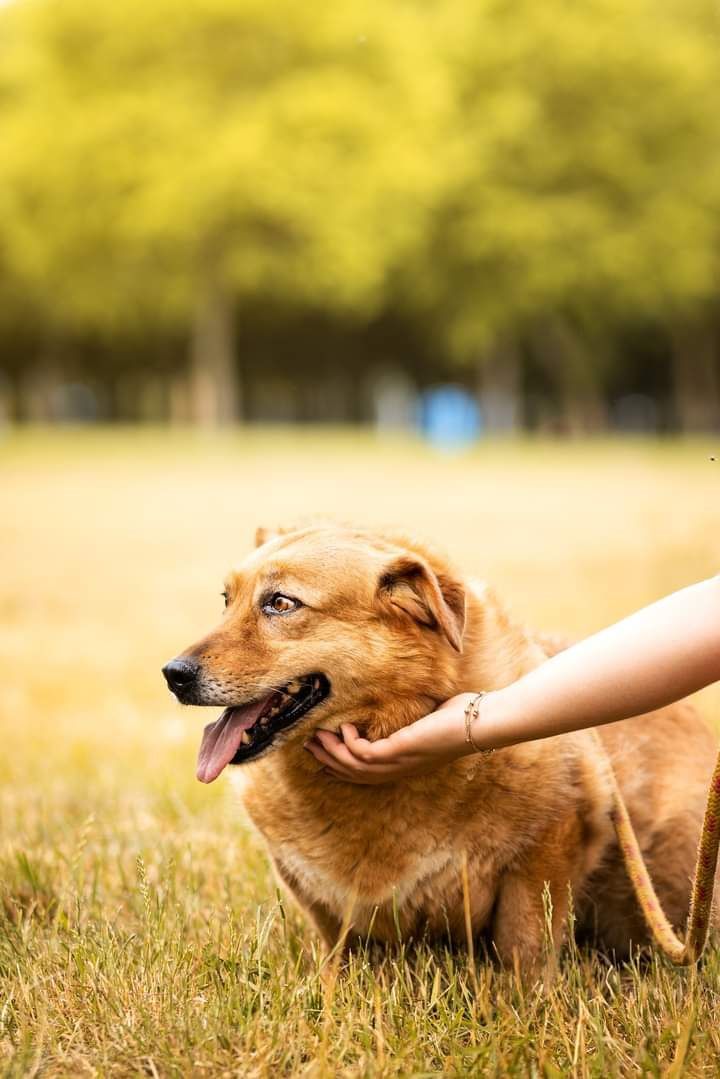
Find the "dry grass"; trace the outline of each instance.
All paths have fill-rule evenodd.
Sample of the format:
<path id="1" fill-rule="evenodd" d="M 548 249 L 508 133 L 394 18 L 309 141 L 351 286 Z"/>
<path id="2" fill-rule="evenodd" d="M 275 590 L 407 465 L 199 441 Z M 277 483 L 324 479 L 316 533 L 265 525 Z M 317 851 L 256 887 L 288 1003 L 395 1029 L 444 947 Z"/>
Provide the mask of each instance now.
<path id="1" fill-rule="evenodd" d="M 545 628 L 585 633 L 676 586 L 718 571 L 716 518 L 720 473 L 706 444 L 497 445 L 457 458 L 442 458 L 412 443 L 382 443 L 358 435 L 268 432 L 213 439 L 182 433 L 30 433 L 0 442 L 0 736 L 0 1071 L 7 1075 L 310 1076 L 716 1074 L 720 1071 L 720 956 L 713 955 L 699 974 L 674 971 L 661 961 L 614 970 L 590 954 L 567 954 L 557 984 L 547 993 L 526 988 L 480 964 L 476 983 L 462 955 L 398 952 L 374 968 L 360 955 L 331 991 L 320 977 L 312 938 L 296 915 L 281 904 L 259 846 L 230 805 L 222 783 L 208 789 L 194 782 L 193 762 L 203 715 L 175 707 L 160 683 L 159 666 L 218 617 L 223 572 L 246 551 L 256 524 L 290 521 L 318 510 L 363 522 L 400 524 L 445 546 L 465 569 L 493 580 L 520 616 Z M 699 703 L 711 715 L 720 703 L 717 691 L 706 691 Z"/>

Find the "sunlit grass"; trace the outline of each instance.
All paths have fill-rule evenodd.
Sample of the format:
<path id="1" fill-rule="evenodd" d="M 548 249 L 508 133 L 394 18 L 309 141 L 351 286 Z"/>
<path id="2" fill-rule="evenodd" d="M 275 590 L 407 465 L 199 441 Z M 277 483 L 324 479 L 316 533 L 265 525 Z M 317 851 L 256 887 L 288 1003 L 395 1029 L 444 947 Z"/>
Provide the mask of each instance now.
<path id="1" fill-rule="evenodd" d="M 0 1063 L 9 1075 L 211 1075 L 658 1074 L 676 1059 L 678 1074 L 717 1075 L 720 1063 L 716 1015 L 720 1000 L 720 959 L 714 954 L 699 975 L 671 970 L 663 961 L 615 970 L 589 954 L 567 954 L 557 984 L 542 993 L 480 964 L 476 987 L 464 956 L 420 950 L 392 955 L 378 965 L 359 955 L 332 989 L 321 977 L 312 933 L 280 900 L 261 849 L 219 783 L 210 788 L 195 783 L 193 761 L 205 713 L 179 710 L 162 688 L 159 666 L 219 618 L 223 572 L 249 547 L 256 524 L 289 522 L 319 512 L 368 524 L 397 524 L 443 545 L 466 571 L 491 579 L 521 618 L 544 628 L 584 634 L 664 592 L 718 570 L 717 512 L 720 474 L 709 443 L 494 444 L 457 457 L 441 456 L 410 440 L 384 442 L 364 433 L 267 430 L 217 437 L 181 432 L 33 432 L 0 440 L 0 786 Z M 720 703 L 717 691 L 705 691 L 698 703 L 712 719 Z"/>

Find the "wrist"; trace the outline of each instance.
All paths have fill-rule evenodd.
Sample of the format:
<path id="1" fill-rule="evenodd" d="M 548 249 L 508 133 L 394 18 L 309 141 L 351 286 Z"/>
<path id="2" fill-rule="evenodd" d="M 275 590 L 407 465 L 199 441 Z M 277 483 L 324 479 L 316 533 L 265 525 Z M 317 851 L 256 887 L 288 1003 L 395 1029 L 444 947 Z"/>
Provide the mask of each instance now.
<path id="1" fill-rule="evenodd" d="M 453 759 L 472 754 L 476 750 L 467 742 L 465 714 L 467 707 L 477 695 L 473 693 L 463 693 L 457 695 L 452 701 L 452 707 L 447 709 L 443 735 L 443 748 Z"/>
<path id="2" fill-rule="evenodd" d="M 504 691 L 500 689 L 486 692 L 479 703 L 476 718 L 471 721 L 470 730 L 474 747 L 466 743 L 466 748 L 469 753 L 487 750 L 491 751 L 502 747 L 508 744 L 509 740 L 503 738 L 503 724 L 502 719 L 504 708 Z M 474 695 L 468 695 L 470 701 Z"/>

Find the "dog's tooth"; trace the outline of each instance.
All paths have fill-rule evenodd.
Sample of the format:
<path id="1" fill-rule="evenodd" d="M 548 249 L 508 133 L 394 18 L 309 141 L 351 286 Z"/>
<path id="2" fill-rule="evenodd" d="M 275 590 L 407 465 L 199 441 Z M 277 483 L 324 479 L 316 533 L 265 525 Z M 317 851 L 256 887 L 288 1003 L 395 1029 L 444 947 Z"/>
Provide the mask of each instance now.
<path id="1" fill-rule="evenodd" d="M 293 679 L 287 686 L 287 691 L 291 694 L 296 694 L 300 691 L 302 687 L 301 682 L 297 679 Z"/>
<path id="2" fill-rule="evenodd" d="M 319 690 L 321 685 L 320 678 L 316 677 L 313 681 L 313 690 L 317 691 Z"/>
<path id="3" fill-rule="evenodd" d="M 241 745 L 251 745 L 252 739 L 248 731 L 244 730 L 241 734 Z"/>

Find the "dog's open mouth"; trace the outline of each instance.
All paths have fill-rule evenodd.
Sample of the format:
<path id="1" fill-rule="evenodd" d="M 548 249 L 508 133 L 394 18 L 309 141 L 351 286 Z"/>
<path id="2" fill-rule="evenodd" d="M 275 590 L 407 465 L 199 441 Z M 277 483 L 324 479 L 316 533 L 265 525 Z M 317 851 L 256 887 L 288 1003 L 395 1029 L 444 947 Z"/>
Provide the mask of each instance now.
<path id="1" fill-rule="evenodd" d="M 330 683 L 323 674 L 317 673 L 295 679 L 279 690 L 274 690 L 258 700 L 242 705 L 226 708 L 219 719 L 205 727 L 198 757 L 197 779 L 208 784 L 215 780 L 228 764 L 241 764 L 257 756 L 270 747 L 278 734 L 287 730 L 329 695 Z"/>

